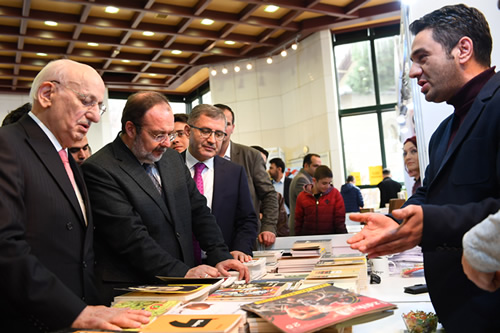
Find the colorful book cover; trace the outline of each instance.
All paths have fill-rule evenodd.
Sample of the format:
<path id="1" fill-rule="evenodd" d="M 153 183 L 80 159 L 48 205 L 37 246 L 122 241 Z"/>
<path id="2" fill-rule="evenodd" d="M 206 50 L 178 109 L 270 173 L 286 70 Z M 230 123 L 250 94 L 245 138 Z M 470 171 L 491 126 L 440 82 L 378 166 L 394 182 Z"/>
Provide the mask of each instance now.
<path id="1" fill-rule="evenodd" d="M 242 318 L 240 314 L 219 314 L 203 315 L 199 314 L 189 315 L 182 315 L 167 314 L 156 318 L 153 322 L 152 322 L 144 327 L 141 332 L 164 332 L 169 333 L 178 332 L 195 333 L 193 332 L 216 333 L 223 333 L 231 331 L 239 325 Z"/>
<path id="2" fill-rule="evenodd" d="M 249 298 L 254 299 L 268 298 L 275 296 L 280 295 L 282 291 L 288 284 L 284 282 L 265 282 L 261 283 L 257 282 L 256 283 L 238 284 L 234 284 L 226 288 L 221 288 L 214 292 L 208 296 L 207 300 L 212 301 L 219 300 L 223 301 L 228 300 L 237 300 L 244 301 Z"/>
<path id="3" fill-rule="evenodd" d="M 311 279 L 332 278 L 341 278 L 356 277 L 356 279 L 359 275 L 359 270 L 355 269 L 341 269 L 333 268 L 335 269 L 330 269 L 314 270 L 308 275 L 307 279 Z"/>
<path id="4" fill-rule="evenodd" d="M 128 290 L 135 291 L 143 292 L 160 293 L 193 293 L 201 290 L 212 285 L 202 285 L 204 284 L 196 285 L 185 285 L 169 284 L 167 285 L 146 285 L 134 287 L 129 287 Z"/>
<path id="5" fill-rule="evenodd" d="M 329 284 L 322 284 L 268 299 L 248 304 L 242 306 L 243 309 L 253 312 L 257 314 L 281 330 L 287 333 L 300 333 L 311 332 L 359 317 L 369 314 L 396 308 L 394 304 L 389 303 L 376 299 L 364 296 L 342 289 L 333 286 Z"/>
<path id="6" fill-rule="evenodd" d="M 170 310 L 174 309 L 180 305 L 181 305 L 181 302 L 177 300 L 157 301 L 147 301 L 138 300 L 134 301 L 121 301 L 116 303 L 111 306 L 117 308 L 128 308 L 136 310 L 145 310 L 151 312 L 151 316 L 154 317 L 159 316 L 165 313 Z"/>

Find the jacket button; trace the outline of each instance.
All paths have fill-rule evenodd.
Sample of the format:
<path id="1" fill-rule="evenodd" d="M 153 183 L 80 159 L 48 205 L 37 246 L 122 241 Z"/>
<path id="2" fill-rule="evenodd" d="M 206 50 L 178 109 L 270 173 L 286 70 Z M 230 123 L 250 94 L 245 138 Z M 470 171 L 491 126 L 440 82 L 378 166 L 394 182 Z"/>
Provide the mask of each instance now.
<path id="1" fill-rule="evenodd" d="M 86 261 L 83 261 L 82 264 L 83 268 L 87 268 L 87 266 Z"/>
<path id="2" fill-rule="evenodd" d="M 73 225 L 72 222 L 68 222 L 66 225 L 66 227 L 68 230 L 72 230 L 73 229 Z"/>
<path id="3" fill-rule="evenodd" d="M 177 238 L 180 238 L 181 237 L 179 233 L 177 231 L 176 234 Z"/>

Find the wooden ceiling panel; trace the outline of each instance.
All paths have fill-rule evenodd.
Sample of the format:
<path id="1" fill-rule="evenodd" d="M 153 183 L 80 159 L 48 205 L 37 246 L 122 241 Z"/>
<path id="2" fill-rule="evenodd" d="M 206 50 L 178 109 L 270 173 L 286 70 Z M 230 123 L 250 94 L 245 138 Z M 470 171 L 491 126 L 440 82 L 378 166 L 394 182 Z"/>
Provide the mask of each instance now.
<path id="1" fill-rule="evenodd" d="M 235 61 L 243 61 L 278 53 L 295 39 L 299 41 L 320 30 L 329 29 L 335 33 L 394 23 L 399 20 L 400 0 L 321 0 L 313 1 L 291 0 L 140 0 L 133 1 L 113 0 L 1 0 L 0 5 L 0 92 L 28 92 L 30 81 L 48 61 L 64 57 L 89 64 L 100 73 L 110 91 L 133 92 L 139 89 L 152 89 L 169 94 L 188 94 L 208 80 L 208 67 Z M 105 12 L 106 6 L 113 6 L 119 9 L 115 15 Z M 272 14 L 264 10 L 268 5 L 275 5 L 280 8 Z M 45 25 L 47 18 L 58 23 L 56 27 Z M 205 25 L 201 23 L 203 19 L 213 20 L 213 24 Z M 154 32 L 154 36 L 143 36 L 144 31 Z M 44 52 L 47 56 L 38 56 L 37 52 Z M 225 41 L 234 41 L 231 46 Z M 173 54 L 174 49 L 182 54 Z M 88 43 L 99 43 L 95 47 Z"/>

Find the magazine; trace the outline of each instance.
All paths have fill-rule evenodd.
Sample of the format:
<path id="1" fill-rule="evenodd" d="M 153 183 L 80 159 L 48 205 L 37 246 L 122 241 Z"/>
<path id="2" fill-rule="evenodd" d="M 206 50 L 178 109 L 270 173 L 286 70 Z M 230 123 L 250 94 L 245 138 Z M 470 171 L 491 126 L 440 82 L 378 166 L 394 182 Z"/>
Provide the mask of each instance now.
<path id="1" fill-rule="evenodd" d="M 251 302 L 265 298 L 277 296 L 281 294 L 283 290 L 287 289 L 290 283 L 284 282 L 254 282 L 256 283 L 234 284 L 226 288 L 221 288 L 209 295 L 207 299 L 209 301 L 230 301 Z"/>
<path id="2" fill-rule="evenodd" d="M 241 308 L 255 313 L 274 325 L 281 330 L 288 333 L 300 333 L 311 332 L 369 314 L 397 308 L 396 305 L 379 300 L 354 293 L 347 290 L 335 287 L 329 284 L 322 284 L 290 293 L 244 305 Z"/>

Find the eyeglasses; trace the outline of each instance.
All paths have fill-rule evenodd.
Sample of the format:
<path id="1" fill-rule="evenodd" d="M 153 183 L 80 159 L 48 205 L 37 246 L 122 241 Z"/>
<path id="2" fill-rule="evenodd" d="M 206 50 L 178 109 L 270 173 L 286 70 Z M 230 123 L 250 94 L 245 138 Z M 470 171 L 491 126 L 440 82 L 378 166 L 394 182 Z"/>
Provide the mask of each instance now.
<path id="1" fill-rule="evenodd" d="M 215 131 L 208 128 L 200 128 L 189 124 L 189 126 L 198 130 L 199 130 L 202 137 L 202 138 L 206 139 L 210 137 L 213 133 L 215 135 L 215 139 L 218 141 L 222 141 L 227 135 L 226 133 L 218 130 L 215 130 Z"/>
<path id="2" fill-rule="evenodd" d="M 71 90 L 78 98 L 82 104 L 90 110 L 91 109 L 95 106 L 97 105 L 99 110 L 99 114 L 101 117 L 106 110 L 106 106 L 102 103 L 97 102 L 95 98 L 89 94 L 83 94 L 67 86 L 62 84 L 59 81 L 55 80 L 49 81 L 60 85 L 64 88 Z"/>
<path id="3" fill-rule="evenodd" d="M 163 133 L 157 134 L 155 134 L 151 132 L 148 130 L 145 131 L 152 137 L 154 141 L 158 143 L 162 143 L 168 138 L 170 142 L 174 141 L 178 134 L 177 132 L 173 132 L 170 134 Z M 143 126 L 138 125 L 134 125 L 137 127 L 140 128 Z"/>

